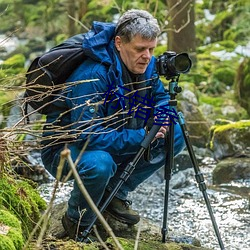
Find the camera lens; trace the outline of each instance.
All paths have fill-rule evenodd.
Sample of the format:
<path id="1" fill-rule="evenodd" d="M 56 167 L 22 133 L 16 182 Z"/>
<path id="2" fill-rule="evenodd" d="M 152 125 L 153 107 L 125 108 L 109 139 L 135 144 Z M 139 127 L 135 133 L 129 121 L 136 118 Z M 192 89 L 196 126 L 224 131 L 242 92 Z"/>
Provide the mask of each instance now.
<path id="1" fill-rule="evenodd" d="M 174 58 L 175 62 L 174 63 L 176 71 L 180 73 L 185 73 L 190 70 L 191 65 L 191 61 L 187 54 L 185 53 L 181 53 L 183 54 L 179 54 Z"/>
<path id="2" fill-rule="evenodd" d="M 177 53 L 172 51 L 168 51 L 166 52 L 165 52 L 157 58 L 156 65 L 157 72 L 159 75 L 163 75 L 168 79 L 178 76 L 182 73 L 187 73 L 190 69 L 192 65 L 192 61 L 187 53 L 185 53 L 175 54 Z"/>

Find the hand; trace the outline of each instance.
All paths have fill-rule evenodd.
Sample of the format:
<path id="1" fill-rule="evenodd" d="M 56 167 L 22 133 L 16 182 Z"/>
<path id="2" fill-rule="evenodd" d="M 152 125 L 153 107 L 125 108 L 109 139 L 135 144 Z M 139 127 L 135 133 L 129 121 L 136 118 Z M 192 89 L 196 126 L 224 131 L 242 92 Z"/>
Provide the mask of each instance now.
<path id="1" fill-rule="evenodd" d="M 165 138 L 166 133 L 169 131 L 169 126 L 164 126 L 160 127 L 160 128 L 156 135 L 155 134 L 155 139 L 164 138 Z"/>
<path id="2" fill-rule="evenodd" d="M 165 138 L 166 134 L 169 130 L 169 125 L 164 125 L 166 126 L 161 126 L 159 130 L 156 134 L 154 139 L 153 142 L 157 139 L 161 138 Z M 170 120 L 168 119 L 170 118 L 166 118 L 166 121 Z M 169 122 L 165 123 L 168 124 L 168 123 Z"/>

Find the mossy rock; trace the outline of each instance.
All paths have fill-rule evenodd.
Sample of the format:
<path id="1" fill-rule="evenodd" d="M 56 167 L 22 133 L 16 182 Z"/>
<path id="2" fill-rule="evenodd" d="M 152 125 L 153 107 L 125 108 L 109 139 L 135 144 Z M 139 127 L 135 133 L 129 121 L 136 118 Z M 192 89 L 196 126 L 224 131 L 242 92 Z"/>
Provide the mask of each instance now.
<path id="1" fill-rule="evenodd" d="M 248 119 L 249 117 L 246 110 L 239 105 L 235 99 L 233 93 L 229 92 L 231 91 L 226 91 L 224 94 L 216 96 L 211 96 L 207 94 L 201 93 L 199 95 L 199 100 L 200 108 L 208 120 L 210 120 L 213 124 L 218 119 L 225 119 L 225 116 L 228 120 L 233 121 L 237 121 L 245 119 Z"/>
<path id="2" fill-rule="evenodd" d="M 39 220 L 41 215 L 41 211 L 45 210 L 46 206 L 46 202 L 42 199 L 36 189 L 28 181 L 24 180 L 18 180 L 4 174 L 2 174 L 0 180 L 0 207 L 3 207 L 9 211 L 18 218 L 21 222 L 22 229 L 24 238 L 27 238 L 29 234 L 33 229 L 35 225 Z"/>
<path id="3" fill-rule="evenodd" d="M 23 243 L 24 245 L 24 240 L 22 235 L 22 231 L 21 224 L 17 217 L 12 214 L 8 211 L 3 209 L 0 209 L 0 249 L 9 250 L 17 250 L 22 249 Z"/>
<path id="4" fill-rule="evenodd" d="M 210 134 L 210 142 L 209 147 L 214 153 L 214 157 L 217 159 L 221 159 L 232 156 L 245 155 L 249 156 L 247 150 L 250 146 L 250 120 L 243 120 L 236 122 L 230 122 L 229 124 L 221 125 L 215 125 L 211 127 Z"/>
<path id="5" fill-rule="evenodd" d="M 172 242 L 162 243 L 161 241 L 151 240 L 139 239 L 138 246 L 137 250 L 212 250 L 205 247 L 200 247 L 183 243 L 178 243 Z M 75 242 L 72 240 L 67 241 L 63 240 L 49 239 L 49 238 L 44 240 L 42 246 L 47 249 L 73 250 L 82 250 L 80 249 L 89 250 L 100 250 L 105 249 L 100 242 L 94 242 L 90 244 Z M 127 239 L 119 237 L 118 236 L 118 240 L 123 250 L 134 250 L 135 243 L 135 239 Z M 115 250 L 119 249 L 115 246 L 113 239 L 110 238 L 109 237 L 105 243 L 109 250 Z M 42 249 L 35 247 L 35 243 L 34 243 L 30 245 L 31 249 Z"/>
<path id="6" fill-rule="evenodd" d="M 202 247 L 200 241 L 193 237 L 177 235 L 173 232 L 169 232 L 170 236 L 166 236 L 166 243 L 162 243 L 161 229 L 145 218 L 141 218 L 141 222 L 133 226 L 121 223 L 105 213 L 105 218 L 119 242 L 125 250 L 134 250 L 135 240 L 139 229 L 140 231 L 140 235 L 138 241 L 138 249 L 141 250 L 165 250 L 176 250 L 206 250 L 207 248 Z M 61 221 L 61 219 L 67 208 L 67 201 L 59 204 L 55 204 L 51 212 L 50 224 L 48 228 L 46 238 L 44 239 L 42 244 L 48 248 L 51 244 L 55 249 L 65 250 L 72 249 L 72 250 L 81 249 L 91 250 L 104 249 L 99 241 L 89 244 L 81 243 L 70 240 L 67 237 L 63 239 L 57 239 L 57 235 L 61 235 L 64 231 Z M 98 225 L 97 229 L 103 240 L 108 246 L 110 250 L 116 250 L 114 242 L 112 238 L 111 239 L 102 226 Z"/>
<path id="7" fill-rule="evenodd" d="M 188 244 L 182 243 L 169 242 L 163 243 L 159 240 L 159 241 L 148 239 L 150 240 L 144 239 L 143 240 L 139 240 L 138 245 L 138 250 L 153 250 L 151 249 L 158 250 L 205 250 L 207 249 L 208 250 L 208 248 L 200 247 Z M 135 241 L 134 239 L 130 239 L 118 238 L 118 239 L 124 250 L 133 250 L 135 245 Z M 113 239 L 109 238 L 106 242 L 111 244 L 114 245 Z"/>

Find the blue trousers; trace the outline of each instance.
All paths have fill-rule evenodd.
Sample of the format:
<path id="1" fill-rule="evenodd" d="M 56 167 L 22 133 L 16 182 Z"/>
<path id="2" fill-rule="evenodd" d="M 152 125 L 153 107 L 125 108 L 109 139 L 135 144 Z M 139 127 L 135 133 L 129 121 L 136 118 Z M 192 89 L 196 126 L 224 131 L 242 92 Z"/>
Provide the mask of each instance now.
<path id="1" fill-rule="evenodd" d="M 100 150 L 95 150 L 91 151 L 85 151 L 82 155 L 77 165 L 77 171 L 83 183 L 96 205 L 99 204 L 106 189 L 110 191 L 115 187 L 120 180 L 120 176 L 127 164 L 132 161 L 135 155 L 118 156 L 112 155 L 107 152 Z M 124 182 L 115 197 L 125 200 L 129 192 L 133 191 L 139 185 L 165 164 L 166 151 L 163 139 L 159 139 L 152 144 L 151 155 L 151 161 L 145 161 L 143 156 L 139 161 L 134 170 L 126 182 Z M 81 226 L 88 226 L 92 221 L 94 217 L 94 214 L 83 196 L 76 182 L 74 182 L 74 186 L 68 203 L 68 216 L 78 222 L 80 217 L 80 212 L 86 209 L 82 218 L 81 219 Z M 55 150 L 51 147 L 42 151 L 42 159 L 45 167 L 55 178 L 60 158 L 60 153 L 62 149 Z M 175 125 L 174 148 L 174 154 L 176 155 L 184 149 L 185 143 L 179 124 Z M 71 152 L 71 156 L 74 162 L 82 150 L 73 143 L 68 145 Z M 63 175 L 66 175 L 70 169 L 69 165 L 66 163 L 63 170 Z"/>

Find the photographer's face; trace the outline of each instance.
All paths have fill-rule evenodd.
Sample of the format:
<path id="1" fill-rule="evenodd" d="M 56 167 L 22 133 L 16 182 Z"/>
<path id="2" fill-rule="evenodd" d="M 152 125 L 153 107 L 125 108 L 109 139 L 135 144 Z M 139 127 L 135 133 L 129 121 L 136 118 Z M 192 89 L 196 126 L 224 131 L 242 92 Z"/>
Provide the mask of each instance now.
<path id="1" fill-rule="evenodd" d="M 121 37 L 117 36 L 115 38 L 115 45 L 117 49 L 120 53 L 121 58 L 124 63 L 129 70 L 130 71 L 135 74 L 142 74 L 145 72 L 148 65 L 150 61 L 157 43 L 157 39 L 150 40 L 144 39 L 139 35 L 136 35 L 130 42 L 126 43 L 122 41 Z"/>

